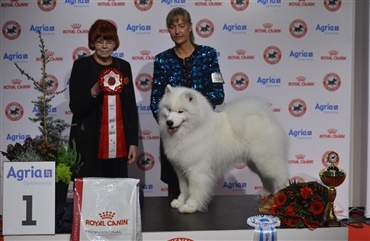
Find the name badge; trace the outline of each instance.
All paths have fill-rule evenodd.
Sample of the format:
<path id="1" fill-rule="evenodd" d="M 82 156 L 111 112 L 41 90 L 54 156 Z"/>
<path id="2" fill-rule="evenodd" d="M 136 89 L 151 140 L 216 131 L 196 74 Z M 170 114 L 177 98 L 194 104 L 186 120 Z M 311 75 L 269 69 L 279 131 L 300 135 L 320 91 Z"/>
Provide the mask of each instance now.
<path id="1" fill-rule="evenodd" d="M 211 75 L 212 83 L 222 83 L 223 85 L 224 81 L 221 73 L 212 73 Z"/>

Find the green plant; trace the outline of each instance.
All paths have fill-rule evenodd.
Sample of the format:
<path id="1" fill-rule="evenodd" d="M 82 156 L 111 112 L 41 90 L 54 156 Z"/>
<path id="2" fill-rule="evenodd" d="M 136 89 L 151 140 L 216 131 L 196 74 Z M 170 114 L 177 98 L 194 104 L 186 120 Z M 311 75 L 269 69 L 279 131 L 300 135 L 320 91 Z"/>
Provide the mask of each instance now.
<path id="1" fill-rule="evenodd" d="M 80 162 L 80 154 L 77 152 L 76 145 L 75 141 L 73 140 L 71 145 L 69 145 L 65 144 L 61 146 L 59 151 L 58 154 L 58 163 L 56 167 L 57 171 L 56 172 L 56 182 L 60 181 L 59 180 L 64 182 L 68 184 L 71 180 L 72 174 L 78 172 L 80 168 L 83 163 Z"/>
<path id="2" fill-rule="evenodd" d="M 28 119 L 35 123 L 39 123 L 38 127 L 40 134 L 33 138 L 30 137 L 25 140 L 23 144 L 17 143 L 8 145 L 6 152 L 1 151 L 1 153 L 7 157 L 11 161 L 27 162 L 28 161 L 52 161 L 56 162 L 56 182 L 62 181 L 68 184 L 71 180 L 73 174 L 78 172 L 82 164 L 80 161 L 80 157 L 76 149 L 76 145 L 73 140 L 70 146 L 68 143 L 68 136 L 63 136 L 63 132 L 71 126 L 63 120 L 49 116 L 48 110 L 52 107 L 51 102 L 57 95 L 63 93 L 66 89 L 66 88 L 60 91 L 51 92 L 47 90 L 47 86 L 50 85 L 52 80 L 48 80 L 47 77 L 46 66 L 49 61 L 49 58 L 46 54 L 47 50 L 42 37 L 41 32 L 38 32 L 40 44 L 41 59 L 42 65 L 41 71 L 42 76 L 40 81 L 36 81 L 33 77 L 26 72 L 15 62 L 15 65 L 22 75 L 26 75 L 27 79 L 32 81 L 35 90 L 40 93 L 36 101 L 30 101 L 35 105 L 38 110 L 35 115 L 36 116 Z"/>

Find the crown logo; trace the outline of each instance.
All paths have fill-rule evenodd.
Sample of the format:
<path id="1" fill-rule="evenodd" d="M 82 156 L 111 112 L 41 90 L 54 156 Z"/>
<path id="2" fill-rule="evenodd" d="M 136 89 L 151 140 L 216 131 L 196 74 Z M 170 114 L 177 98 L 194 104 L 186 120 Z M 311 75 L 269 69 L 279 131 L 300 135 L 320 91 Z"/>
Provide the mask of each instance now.
<path id="1" fill-rule="evenodd" d="M 74 29 L 80 29 L 81 28 L 81 24 L 75 23 L 70 26 Z"/>
<path id="2" fill-rule="evenodd" d="M 329 129 L 327 130 L 329 134 L 334 134 L 338 131 L 335 129 Z"/>
<path id="3" fill-rule="evenodd" d="M 149 55 L 150 53 L 150 51 L 148 50 L 143 50 L 139 52 L 143 55 Z"/>
<path id="4" fill-rule="evenodd" d="M 305 155 L 303 154 L 298 154 L 294 156 L 299 160 L 301 160 L 305 158 Z"/>
<path id="5" fill-rule="evenodd" d="M 46 51 L 45 54 L 47 57 L 50 57 L 54 55 L 54 52 L 52 51 Z"/>
<path id="6" fill-rule="evenodd" d="M 237 55 L 245 55 L 246 51 L 244 50 L 238 50 L 236 51 Z"/>
<path id="7" fill-rule="evenodd" d="M 142 135 L 150 135 L 151 133 L 151 131 L 149 130 L 143 130 L 142 133 Z"/>
<path id="8" fill-rule="evenodd" d="M 22 80 L 18 79 L 13 79 L 12 82 L 13 84 L 18 85 L 16 84 L 21 84 Z"/>
<path id="9" fill-rule="evenodd" d="M 306 77 L 304 76 L 300 76 L 296 77 L 297 81 L 301 81 L 302 82 L 306 80 Z"/>
<path id="10" fill-rule="evenodd" d="M 337 55 L 338 53 L 338 51 L 336 50 L 330 50 L 329 53 L 331 55 Z"/>
<path id="11" fill-rule="evenodd" d="M 100 218 L 103 219 L 113 219 L 113 218 L 115 215 L 115 213 L 110 211 L 107 211 L 99 213 Z"/>
<path id="12" fill-rule="evenodd" d="M 271 23 L 266 23 L 262 25 L 266 28 L 272 28 L 273 24 Z"/>

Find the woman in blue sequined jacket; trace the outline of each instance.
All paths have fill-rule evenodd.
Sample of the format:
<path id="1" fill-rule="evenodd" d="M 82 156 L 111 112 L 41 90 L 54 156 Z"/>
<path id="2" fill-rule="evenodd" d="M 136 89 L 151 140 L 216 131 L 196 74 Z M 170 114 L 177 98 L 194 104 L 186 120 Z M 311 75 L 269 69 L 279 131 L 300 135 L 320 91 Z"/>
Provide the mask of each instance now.
<path id="1" fill-rule="evenodd" d="M 212 47 L 195 44 L 190 14 L 184 8 L 174 8 L 168 14 L 166 20 L 166 24 L 172 40 L 175 44 L 175 46 L 155 56 L 154 63 L 153 82 L 150 106 L 154 117 L 158 123 L 158 105 L 164 93 L 166 85 L 177 86 L 184 86 L 198 90 L 207 97 L 213 107 L 222 104 L 224 100 L 224 96 L 223 81 L 218 62 L 216 50 Z M 161 145 L 160 151 L 161 165 L 161 180 L 168 184 L 168 195 L 176 198 L 180 194 L 177 177 L 172 167 L 164 153 Z"/>

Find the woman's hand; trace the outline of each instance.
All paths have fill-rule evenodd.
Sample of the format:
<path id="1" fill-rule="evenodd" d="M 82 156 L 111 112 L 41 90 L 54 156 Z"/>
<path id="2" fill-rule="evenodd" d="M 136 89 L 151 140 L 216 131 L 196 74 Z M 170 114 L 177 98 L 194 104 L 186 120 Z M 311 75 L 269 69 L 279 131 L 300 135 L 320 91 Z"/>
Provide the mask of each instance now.
<path id="1" fill-rule="evenodd" d="M 134 162 L 136 158 L 136 148 L 138 148 L 134 145 L 130 145 L 129 149 L 128 158 L 128 164 L 130 164 Z"/>
<path id="2" fill-rule="evenodd" d="M 99 95 L 101 91 L 99 85 L 99 84 L 97 81 L 96 83 L 91 89 L 91 94 L 93 98 L 95 98 Z"/>

